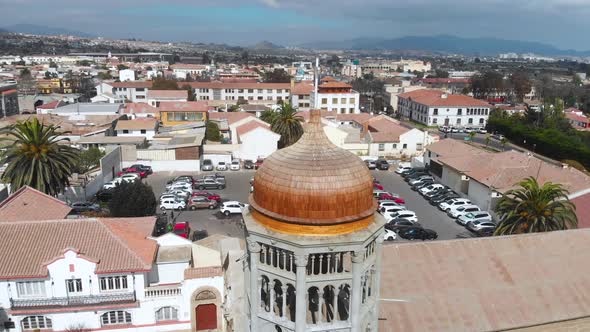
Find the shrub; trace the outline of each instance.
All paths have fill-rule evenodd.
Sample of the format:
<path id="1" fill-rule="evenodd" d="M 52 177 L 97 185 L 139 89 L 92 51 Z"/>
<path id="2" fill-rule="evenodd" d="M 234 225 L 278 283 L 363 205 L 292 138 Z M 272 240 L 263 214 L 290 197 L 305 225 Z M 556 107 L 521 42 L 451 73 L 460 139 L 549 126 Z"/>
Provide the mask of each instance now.
<path id="1" fill-rule="evenodd" d="M 112 198 L 109 203 L 110 216 L 115 217 L 139 217 L 155 215 L 157 204 L 155 196 L 151 187 L 139 181 L 137 181 L 130 183 L 124 181 L 114 189 Z"/>

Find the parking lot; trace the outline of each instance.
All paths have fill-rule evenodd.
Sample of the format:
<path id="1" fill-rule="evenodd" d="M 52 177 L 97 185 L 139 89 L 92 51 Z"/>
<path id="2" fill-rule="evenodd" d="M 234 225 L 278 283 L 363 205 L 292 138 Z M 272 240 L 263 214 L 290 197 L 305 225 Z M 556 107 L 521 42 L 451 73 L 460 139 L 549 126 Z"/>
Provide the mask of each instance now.
<path id="1" fill-rule="evenodd" d="M 411 190 L 408 184 L 397 174 L 392 169 L 388 171 L 372 171 L 377 180 L 384 186 L 384 190 L 398 194 L 405 199 L 407 209 L 414 211 L 423 227 L 431 229 L 438 233 L 438 240 L 445 240 L 474 236 L 467 230 L 458 224 L 435 206 L 430 205 L 425 199 L 416 192 Z M 176 222 L 189 222 L 192 230 L 205 230 L 210 234 L 221 234 L 234 237 L 243 238 L 244 234 L 240 215 L 227 217 L 221 214 L 218 209 L 213 210 L 203 209 L 194 211 L 180 211 L 168 212 L 168 216 L 173 214 Z M 223 201 L 234 200 L 247 203 L 249 194 L 250 180 L 255 174 L 253 170 L 219 172 L 226 176 L 226 188 L 222 190 L 206 190 L 220 195 Z M 145 180 L 153 189 L 157 198 L 165 191 L 165 185 L 168 180 L 180 175 L 191 175 L 197 177 L 208 174 L 213 172 L 195 172 L 191 173 L 167 172 L 155 173 Z"/>

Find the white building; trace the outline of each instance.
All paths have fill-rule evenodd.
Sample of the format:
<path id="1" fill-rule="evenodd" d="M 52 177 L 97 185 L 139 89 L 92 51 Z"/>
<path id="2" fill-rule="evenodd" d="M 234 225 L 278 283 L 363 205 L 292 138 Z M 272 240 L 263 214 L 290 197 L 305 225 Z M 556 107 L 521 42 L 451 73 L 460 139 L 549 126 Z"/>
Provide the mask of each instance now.
<path id="1" fill-rule="evenodd" d="M 291 91 L 291 105 L 295 108 L 306 111 L 310 110 L 313 106 L 311 99 L 311 96 L 314 90 L 313 84 L 305 83 L 298 83 L 294 85 Z"/>
<path id="2" fill-rule="evenodd" d="M 178 63 L 176 64 L 170 65 L 170 68 L 174 74 L 177 79 L 185 79 L 189 76 L 198 76 L 205 72 L 210 70 L 210 66 L 197 64 L 188 64 Z"/>
<path id="3" fill-rule="evenodd" d="M 161 102 L 186 102 L 188 98 L 188 90 L 152 90 L 154 89 L 148 91 L 147 98 L 147 103 L 152 106 L 159 107 Z"/>
<path id="4" fill-rule="evenodd" d="M 136 218 L 78 219 L 0 222 L 0 232 L 9 236 L 0 243 L 1 250 L 15 255 L 3 255 L 0 260 L 0 306 L 7 309 L 4 316 L 0 318 L 2 324 L 9 319 L 16 324 L 13 331 L 62 331 L 74 329 L 121 331 L 134 331 L 223 330 L 225 326 L 222 306 L 225 288 L 219 252 L 199 246 L 172 233 L 156 238 L 150 238 L 155 222 L 155 217 Z M 44 241 L 30 241 L 31 236 Z"/>
<path id="5" fill-rule="evenodd" d="M 152 85 L 152 81 L 128 81 L 126 82 L 104 82 L 96 86 L 97 96 L 91 101 L 96 102 L 104 102 L 105 100 L 110 103 L 115 102 L 147 102 L 147 94 Z"/>
<path id="6" fill-rule="evenodd" d="M 158 121 L 154 118 L 140 118 L 132 120 L 118 120 L 115 128 L 116 136 L 140 136 L 144 137 L 148 140 L 152 140 L 157 131 L 158 125 Z"/>
<path id="7" fill-rule="evenodd" d="M 424 89 L 405 93 L 398 95 L 398 111 L 402 116 L 429 126 L 444 126 L 466 127 L 473 126 L 482 127 L 486 125 L 491 107 L 487 102 L 463 95 L 454 95 L 438 90 L 430 90 Z"/>
<path id="8" fill-rule="evenodd" d="M 134 81 L 136 80 L 135 71 L 131 69 L 125 69 L 119 71 L 119 80 L 122 82 L 130 81 Z"/>
<path id="9" fill-rule="evenodd" d="M 388 84 L 384 84 L 384 96 L 385 100 L 389 102 L 389 104 L 396 113 L 398 109 L 398 95 L 404 93 L 424 89 L 424 87 L 420 86 L 412 86 L 411 81 L 405 80 L 398 85 Z"/>
<path id="10" fill-rule="evenodd" d="M 327 81 L 319 85 L 317 97 L 312 91 L 310 99 L 312 108 L 315 103 L 316 97 L 318 100 L 318 105 L 321 110 L 335 112 L 339 114 L 356 114 L 360 113 L 359 102 L 360 94 L 352 89 L 352 86 L 346 83 L 335 81 Z"/>
<path id="11" fill-rule="evenodd" d="M 425 147 L 431 144 L 435 141 L 435 137 L 429 135 L 427 131 L 423 131 L 416 128 L 409 128 L 400 124 L 400 122 L 384 115 L 382 115 L 371 119 L 364 123 L 364 138 L 369 145 L 368 150 L 368 155 L 374 157 L 399 158 L 405 159 L 423 154 Z"/>
<path id="12" fill-rule="evenodd" d="M 289 101 L 291 92 L 291 83 L 233 83 L 211 82 L 192 82 L 188 84 L 194 89 L 196 100 L 209 100 L 226 101 L 229 103 L 236 103 L 240 100 L 247 101 L 257 101 L 266 104 L 275 104 L 279 101 Z"/>

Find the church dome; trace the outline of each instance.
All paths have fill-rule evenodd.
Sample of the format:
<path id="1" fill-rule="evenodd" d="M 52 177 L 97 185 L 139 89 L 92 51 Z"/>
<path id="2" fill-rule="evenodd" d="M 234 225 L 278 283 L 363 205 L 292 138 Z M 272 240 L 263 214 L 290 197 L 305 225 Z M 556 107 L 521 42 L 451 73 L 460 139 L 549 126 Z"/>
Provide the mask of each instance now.
<path id="1" fill-rule="evenodd" d="M 249 200 L 253 209 L 271 219 L 293 224 L 318 226 L 327 225 L 336 225 L 354 222 L 372 216 L 375 210 L 375 202 L 373 196 L 373 177 L 363 161 L 357 156 L 334 145 L 325 134 L 321 122 L 319 110 L 312 110 L 309 123 L 304 124 L 304 134 L 295 144 L 277 151 L 267 158 L 257 171 L 253 182 L 254 190 Z"/>

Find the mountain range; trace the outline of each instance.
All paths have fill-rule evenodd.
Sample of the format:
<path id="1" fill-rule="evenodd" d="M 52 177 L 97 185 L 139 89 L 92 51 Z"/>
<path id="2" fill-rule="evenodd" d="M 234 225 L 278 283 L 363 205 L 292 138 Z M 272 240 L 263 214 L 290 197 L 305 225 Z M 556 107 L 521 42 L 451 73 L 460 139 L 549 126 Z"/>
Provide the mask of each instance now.
<path id="1" fill-rule="evenodd" d="M 312 42 L 299 45 L 302 47 L 314 49 L 333 49 L 356 50 L 396 50 L 423 51 L 437 53 L 466 54 L 464 55 L 496 55 L 502 53 L 531 53 L 550 56 L 566 55 L 575 56 L 590 56 L 590 51 L 563 50 L 544 43 L 512 40 L 507 40 L 495 38 L 467 38 L 445 35 L 440 35 L 436 36 L 410 36 L 391 39 L 381 38 L 357 38 L 348 40 Z"/>
<path id="2" fill-rule="evenodd" d="M 96 36 L 89 33 L 66 29 L 64 28 L 50 27 L 31 24 L 17 24 L 9 26 L 0 27 L 0 32 L 8 32 L 29 34 L 36 35 L 63 35 L 80 37 L 85 38 L 92 38 Z"/>

